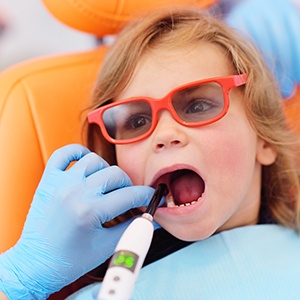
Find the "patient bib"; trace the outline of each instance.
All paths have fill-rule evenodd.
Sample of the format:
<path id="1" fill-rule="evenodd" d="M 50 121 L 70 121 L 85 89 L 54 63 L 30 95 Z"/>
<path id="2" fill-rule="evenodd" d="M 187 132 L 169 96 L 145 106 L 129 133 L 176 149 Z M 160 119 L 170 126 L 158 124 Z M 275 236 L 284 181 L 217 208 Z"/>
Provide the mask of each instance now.
<path id="1" fill-rule="evenodd" d="M 169 300 L 194 300 L 219 300 L 300 300 L 300 238 L 293 230 L 277 225 L 256 225 L 237 228 L 216 234 L 205 240 L 194 243 L 143 268 L 140 273 L 131 300 L 151 300 L 156 299 Z M 72 300 L 94 299 L 101 284 L 97 283 L 84 288 L 67 299 Z"/>

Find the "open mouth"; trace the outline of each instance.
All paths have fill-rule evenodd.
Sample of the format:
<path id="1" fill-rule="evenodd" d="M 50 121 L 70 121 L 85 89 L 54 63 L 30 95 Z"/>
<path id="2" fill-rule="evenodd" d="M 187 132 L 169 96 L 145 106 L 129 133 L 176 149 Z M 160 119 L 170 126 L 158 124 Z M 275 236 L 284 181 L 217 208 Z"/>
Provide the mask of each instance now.
<path id="1" fill-rule="evenodd" d="M 201 197 L 205 189 L 205 184 L 203 178 L 195 172 L 191 170 L 187 169 L 175 170 L 177 171 L 167 173 L 163 175 L 155 182 L 154 187 L 155 187 L 160 183 L 165 183 L 168 187 L 169 193 L 166 197 L 166 201 L 164 206 L 168 207 L 172 207 L 187 206 L 195 204 Z"/>

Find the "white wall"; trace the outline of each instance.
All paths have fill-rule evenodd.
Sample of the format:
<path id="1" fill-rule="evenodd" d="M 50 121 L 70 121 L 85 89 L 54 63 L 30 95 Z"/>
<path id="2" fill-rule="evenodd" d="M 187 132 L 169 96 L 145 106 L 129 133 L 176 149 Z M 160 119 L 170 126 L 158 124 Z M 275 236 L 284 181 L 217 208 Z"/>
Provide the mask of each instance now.
<path id="1" fill-rule="evenodd" d="M 93 36 L 78 31 L 68 27 L 60 22 L 51 15 L 43 5 L 41 0 L 0 0 L 0 18 L 4 19 L 7 27 L 0 37 L 0 71 L 13 64 L 30 58 L 44 55 L 84 50 L 91 48 L 95 45 L 95 40 Z"/>

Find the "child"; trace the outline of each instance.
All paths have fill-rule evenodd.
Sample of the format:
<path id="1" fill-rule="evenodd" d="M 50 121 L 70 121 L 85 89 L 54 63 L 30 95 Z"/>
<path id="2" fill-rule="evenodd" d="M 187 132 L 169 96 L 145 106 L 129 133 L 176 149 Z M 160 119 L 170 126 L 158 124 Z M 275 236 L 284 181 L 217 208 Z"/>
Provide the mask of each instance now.
<path id="1" fill-rule="evenodd" d="M 93 110 L 89 116 L 90 123 L 97 123 L 102 128 L 102 134 L 97 126 L 89 125 L 89 147 L 112 164 L 117 163 L 129 176 L 134 184 L 155 186 L 160 182 L 166 181 L 169 185 L 176 181 L 169 189 L 177 194 L 177 185 L 183 188 L 174 206 L 188 203 L 182 208 L 160 208 L 156 214 L 157 221 L 172 234 L 184 240 L 201 240 L 219 231 L 245 225 L 261 223 L 278 223 L 299 231 L 299 178 L 298 166 L 295 162 L 296 154 L 295 139 L 287 127 L 282 108 L 282 101 L 276 85 L 253 47 L 227 27 L 194 8 L 177 10 L 172 14 L 167 8 L 131 25 L 121 34 L 104 62 L 95 88 Z M 208 90 L 208 97 L 221 97 L 224 103 L 216 103 L 214 98 L 192 100 L 192 91 L 197 90 L 198 80 L 202 90 Z M 126 100 L 136 97 L 140 101 Z M 197 226 L 190 218 L 200 222 Z M 185 222 L 191 227 L 186 231 Z"/>
<path id="2" fill-rule="evenodd" d="M 129 26 L 119 37 L 103 64 L 94 93 L 92 111 L 89 115 L 89 147 L 112 164 L 116 163 L 129 175 L 134 185 L 149 185 L 155 187 L 161 182 L 166 183 L 171 191 L 167 197 L 166 204 L 156 212 L 155 219 L 169 233 L 180 240 L 189 241 L 201 241 L 217 233 L 239 227 L 260 224 L 280 224 L 299 232 L 299 171 L 296 162 L 295 141 L 286 124 L 282 109 L 282 101 L 278 89 L 254 48 L 230 29 L 196 9 L 162 10 Z M 144 292 L 136 292 L 134 299 L 148 299 Z M 155 240 L 155 256 L 159 243 L 166 247 L 165 234 L 162 241 Z M 179 241 L 171 240 L 167 247 L 177 249 Z M 192 297 L 200 299 L 201 292 Z M 154 292 L 149 299 L 158 297 Z M 235 294 L 230 294 L 229 298 L 233 299 Z M 98 124 L 103 132 L 96 126 L 92 123 Z M 157 262 L 157 272 L 161 270 Z M 219 290 L 218 299 L 223 294 Z M 291 293 L 300 292 L 299 288 Z"/>
<path id="3" fill-rule="evenodd" d="M 48 200 L 51 209 L 42 217 L 49 219 L 48 214 L 54 211 L 53 218 L 60 220 L 62 225 L 75 224 L 67 234 L 57 228 L 64 228 L 56 221 L 44 233 L 59 251 L 48 253 L 57 264 L 46 272 L 34 273 L 35 280 L 39 281 L 37 274 L 47 273 L 52 278 L 52 289 L 46 286 L 51 283 L 42 277 L 44 295 L 59 287 L 54 271 L 62 273 L 60 287 L 95 267 L 111 255 L 116 242 L 122 231 L 119 225 L 104 229 L 102 224 L 130 209 L 147 205 L 153 188 L 162 182 L 167 184 L 170 191 L 163 206 L 157 209 L 155 220 L 163 227 L 157 230 L 146 262 L 147 266 L 142 270 L 132 299 L 268 299 L 296 299 L 300 291 L 298 283 L 300 240 L 297 234 L 299 230 L 299 176 L 296 161 L 296 141 L 286 125 L 278 89 L 254 48 L 224 25 L 196 8 L 161 9 L 130 25 L 123 31 L 107 56 L 96 83 L 89 120 L 88 139 L 89 147 L 111 164 L 117 163 L 118 167 L 109 167 L 105 161 L 78 146 L 59 150 L 50 161 L 36 197 Z M 69 299 L 92 299 L 92 286 L 74 295 Z M 69 170 L 62 172 L 71 160 L 80 160 Z M 6 270 L 11 265 L 5 260 Z M 25 226 L 26 235 L 32 237 Z M 55 201 L 64 204 L 55 206 Z M 37 211 L 46 211 L 46 206 Z M 42 259 L 40 254 L 35 261 Z"/>

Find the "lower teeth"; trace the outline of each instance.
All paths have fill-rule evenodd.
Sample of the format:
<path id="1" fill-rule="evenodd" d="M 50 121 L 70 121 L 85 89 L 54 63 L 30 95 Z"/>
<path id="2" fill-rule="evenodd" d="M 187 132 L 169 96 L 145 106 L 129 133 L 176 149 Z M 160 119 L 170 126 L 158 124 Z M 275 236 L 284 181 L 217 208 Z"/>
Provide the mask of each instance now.
<path id="1" fill-rule="evenodd" d="M 166 204 L 168 208 L 173 207 L 180 207 L 189 206 L 194 204 L 198 202 L 198 200 L 202 197 L 200 197 L 195 201 L 190 202 L 181 204 L 179 205 L 175 204 L 174 199 L 172 195 L 170 195 L 166 197 Z"/>
<path id="2" fill-rule="evenodd" d="M 173 196 L 171 195 L 170 195 L 166 197 L 166 201 L 167 207 L 176 207 L 177 206 L 174 202 Z"/>

